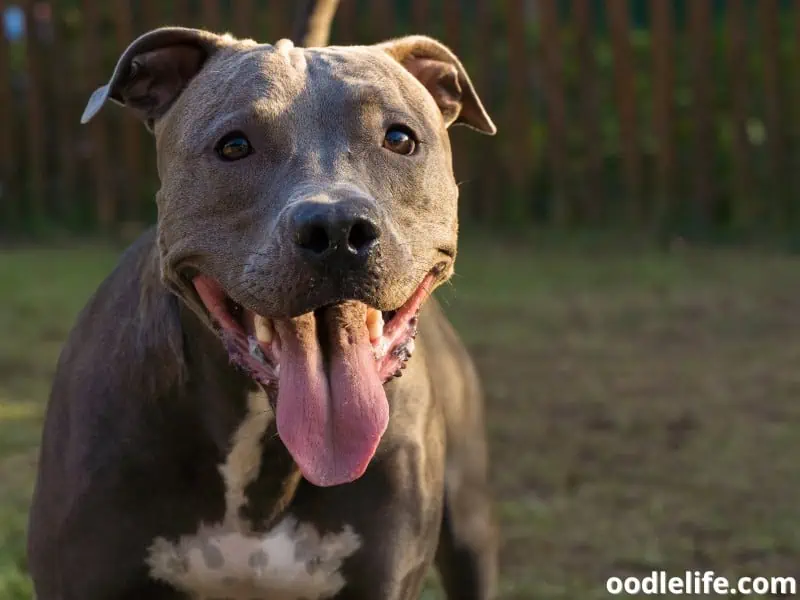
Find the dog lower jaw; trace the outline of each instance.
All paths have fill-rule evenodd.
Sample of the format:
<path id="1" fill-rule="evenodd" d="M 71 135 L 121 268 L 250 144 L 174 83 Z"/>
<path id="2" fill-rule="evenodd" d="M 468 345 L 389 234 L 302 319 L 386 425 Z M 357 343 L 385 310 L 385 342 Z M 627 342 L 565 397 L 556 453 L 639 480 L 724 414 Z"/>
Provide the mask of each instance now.
<path id="1" fill-rule="evenodd" d="M 211 321 L 227 352 L 233 366 L 272 392 L 277 388 L 281 365 L 281 340 L 276 331 L 275 321 L 244 308 L 232 301 L 217 282 L 205 275 L 199 274 L 192 278 L 192 285 L 209 314 Z M 438 267 L 427 274 L 414 292 L 401 307 L 388 313 L 383 313 L 368 306 L 364 326 L 367 330 L 375 359 L 375 366 L 380 380 L 384 383 L 401 376 L 414 350 L 419 311 L 432 290 L 442 270 Z M 391 317 L 383 324 L 384 315 Z"/>
<path id="2" fill-rule="evenodd" d="M 194 286 L 209 314 L 234 366 L 265 388 L 276 416 L 277 432 L 306 480 L 314 485 L 327 487 L 351 482 L 361 477 L 372 459 L 388 425 L 390 409 L 384 383 L 402 372 L 414 349 L 418 313 L 439 274 L 432 270 L 386 325 L 382 327 L 382 315 L 362 302 L 347 300 L 289 319 L 269 320 L 232 302 L 218 283 L 203 274 L 194 278 Z"/>

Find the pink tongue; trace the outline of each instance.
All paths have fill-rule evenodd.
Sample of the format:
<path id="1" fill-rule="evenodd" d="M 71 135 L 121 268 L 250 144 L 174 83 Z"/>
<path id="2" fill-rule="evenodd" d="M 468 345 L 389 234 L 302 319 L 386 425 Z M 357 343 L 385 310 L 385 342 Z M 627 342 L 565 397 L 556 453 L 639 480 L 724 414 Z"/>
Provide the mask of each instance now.
<path id="1" fill-rule="evenodd" d="M 277 409 L 277 429 L 280 437 L 307 480 L 316 486 L 333 486 L 354 481 L 364 473 L 388 424 L 389 414 L 388 402 L 380 379 L 365 323 L 366 305 L 354 302 L 348 302 L 325 309 L 324 319 L 318 320 L 310 313 L 288 321 L 276 321 L 275 325 L 281 344 L 281 352 Z M 326 340 L 328 364 L 327 374 L 318 338 L 317 326 L 324 329 L 319 337 Z"/>

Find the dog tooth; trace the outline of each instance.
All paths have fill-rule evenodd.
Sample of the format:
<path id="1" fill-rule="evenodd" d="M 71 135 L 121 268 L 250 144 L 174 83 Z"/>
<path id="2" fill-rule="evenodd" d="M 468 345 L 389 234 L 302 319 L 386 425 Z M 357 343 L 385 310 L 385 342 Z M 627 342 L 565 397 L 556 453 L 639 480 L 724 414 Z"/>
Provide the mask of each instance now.
<path id="1" fill-rule="evenodd" d="M 384 325 L 381 311 L 372 308 L 368 308 L 366 318 L 366 324 L 368 329 L 370 340 L 373 341 L 380 339 L 383 334 L 383 329 Z"/>
<path id="2" fill-rule="evenodd" d="M 272 321 L 266 317 L 256 316 L 254 322 L 256 338 L 261 342 L 267 344 L 271 343 L 273 336 L 273 328 Z"/>

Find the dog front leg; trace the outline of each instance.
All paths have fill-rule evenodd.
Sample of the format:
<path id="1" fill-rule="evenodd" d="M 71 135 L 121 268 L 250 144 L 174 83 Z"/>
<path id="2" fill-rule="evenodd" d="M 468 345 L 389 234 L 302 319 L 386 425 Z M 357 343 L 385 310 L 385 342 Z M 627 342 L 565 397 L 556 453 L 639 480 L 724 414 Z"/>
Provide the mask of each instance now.
<path id="1" fill-rule="evenodd" d="M 447 468 L 445 483 L 445 501 L 439 543 L 436 556 L 436 565 L 448 598 L 452 600 L 489 600 L 496 595 L 498 536 L 493 514 L 486 475 L 485 438 L 482 427 L 476 423 L 472 428 L 456 441 L 456 447 L 448 450 Z"/>

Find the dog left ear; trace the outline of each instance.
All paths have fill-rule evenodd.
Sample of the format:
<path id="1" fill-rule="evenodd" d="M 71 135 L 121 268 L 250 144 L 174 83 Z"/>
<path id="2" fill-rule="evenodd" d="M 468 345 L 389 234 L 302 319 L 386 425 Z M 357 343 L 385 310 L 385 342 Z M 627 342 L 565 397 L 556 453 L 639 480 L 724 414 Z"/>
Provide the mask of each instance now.
<path id="1" fill-rule="evenodd" d="M 226 44 L 226 39 L 208 31 L 177 27 L 163 27 L 144 34 L 132 42 L 119 58 L 109 82 L 96 90 L 90 98 L 81 118 L 81 123 L 85 124 L 95 116 L 109 99 L 130 109 L 152 130 L 154 121 L 162 116 L 190 81 L 201 69 L 209 57 Z"/>
<path id="2" fill-rule="evenodd" d="M 377 47 L 386 52 L 402 65 L 423 84 L 433 97 L 441 111 L 447 127 L 454 124 L 466 125 L 482 133 L 492 135 L 496 134 L 496 127 L 486 111 L 466 71 L 460 61 L 452 51 L 443 44 L 425 36 L 409 36 L 378 44 Z"/>

